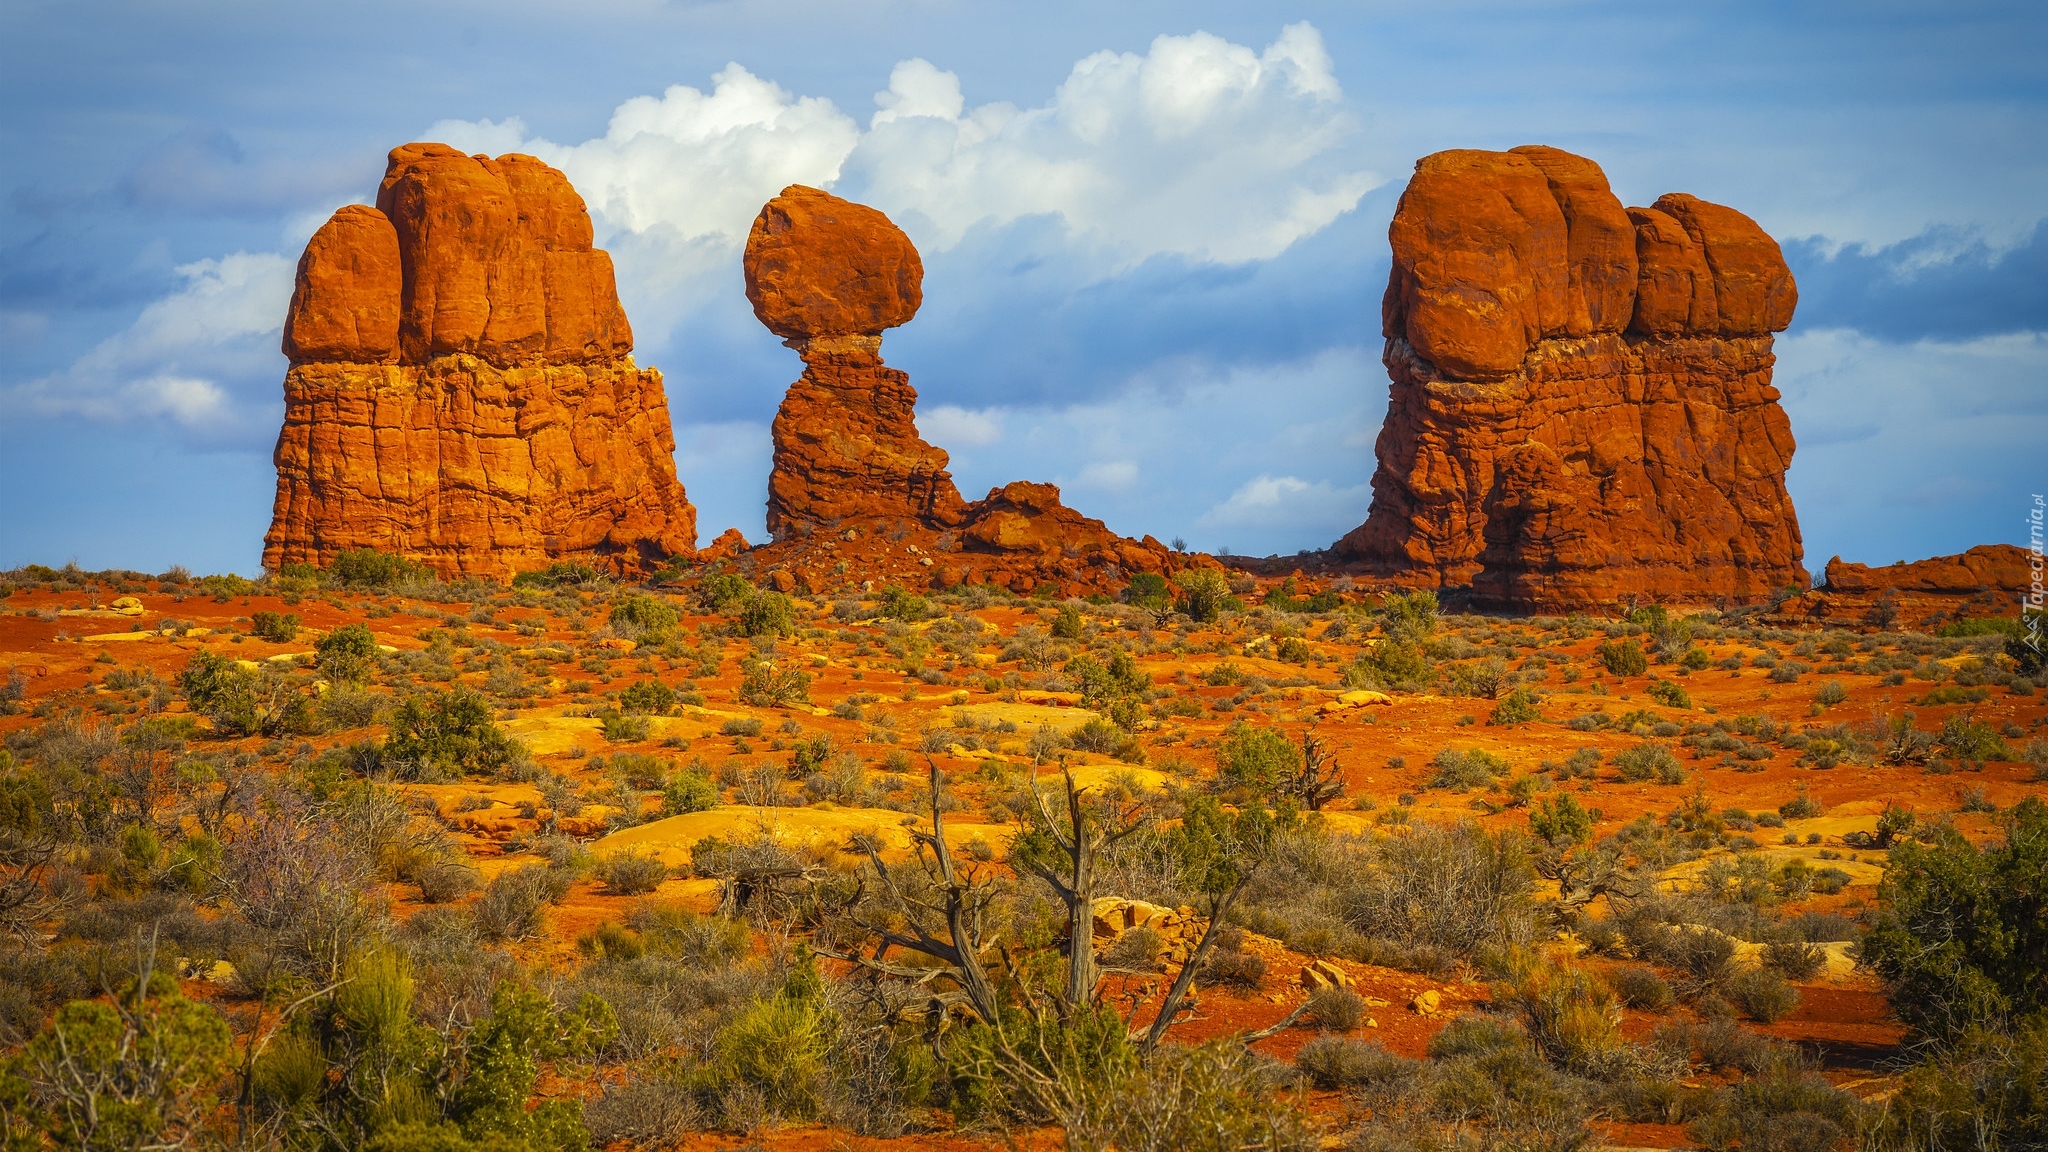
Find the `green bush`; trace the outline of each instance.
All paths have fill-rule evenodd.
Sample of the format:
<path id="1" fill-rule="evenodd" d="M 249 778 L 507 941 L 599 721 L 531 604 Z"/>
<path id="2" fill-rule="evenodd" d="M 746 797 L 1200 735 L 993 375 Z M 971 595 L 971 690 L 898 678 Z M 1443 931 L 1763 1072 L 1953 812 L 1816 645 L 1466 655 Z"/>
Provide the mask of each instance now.
<path id="1" fill-rule="evenodd" d="M 1988 723 L 1975 720 L 1971 715 L 1958 713 L 1946 718 L 1936 746 L 1952 758 L 1977 761 L 2007 761 L 2013 758 L 2009 748 L 1995 727 Z"/>
<path id="2" fill-rule="evenodd" d="M 2024 1019 L 2010 1031 L 1975 1027 L 1929 1054 L 1924 1061 L 1906 1072 L 1902 1083 L 1873 1124 L 1865 1146 L 1873 1152 L 1918 1152 L 1941 1149 L 2034 1149 L 2048 1142 L 2048 1018 L 2036 1016 Z"/>
<path id="3" fill-rule="evenodd" d="M 1526 689 L 1517 688 L 1500 701 L 1490 714 L 1489 723 L 1493 725 L 1513 725 L 1542 719 L 1534 695 Z"/>
<path id="4" fill-rule="evenodd" d="M 1576 798 L 1567 793 L 1560 793 L 1544 800 L 1529 813 L 1531 833 L 1554 846 L 1561 847 L 1585 842 L 1590 839 L 1594 821 L 1593 814 L 1580 805 Z"/>
<path id="5" fill-rule="evenodd" d="M 1085 632 L 1085 618 L 1074 604 L 1066 604 L 1060 608 L 1051 626 L 1050 633 L 1054 638 L 1072 640 L 1081 639 Z"/>
<path id="6" fill-rule="evenodd" d="M 1654 969 L 1646 965 L 1623 965 L 1610 970 L 1606 975 L 1607 982 L 1626 1005 L 1636 1009 L 1660 1014 L 1669 1010 L 1675 1003 L 1675 996 L 1671 987 Z"/>
<path id="7" fill-rule="evenodd" d="M 2048 1014 L 2048 984 L 2041 981 L 2041 957 L 2048 954 L 2048 917 L 2041 913 L 2039 894 L 2048 890 L 2048 804 L 2031 795 L 2007 811 L 2003 840 L 1977 849 L 1952 827 L 1939 824 L 1926 831 L 1927 843 L 1905 841 L 1890 850 L 1874 924 L 1863 939 L 1861 957 L 1889 984 L 1894 1011 L 1920 1035 L 1942 1041 L 1958 1041 L 1973 1029 L 2009 1030 L 2026 1018 Z"/>
<path id="8" fill-rule="evenodd" d="M 620 696 L 621 706 L 626 712 L 665 716 L 673 711 L 676 705 L 676 694 L 669 686 L 657 680 L 641 680 L 624 690 Z"/>
<path id="9" fill-rule="evenodd" d="M 1475 788 L 1483 788 L 1510 771 L 1510 765 L 1503 758 L 1482 749 L 1459 750 L 1447 747 L 1439 751 L 1431 762 L 1435 770 L 1427 786 L 1462 792 Z"/>
<path id="10" fill-rule="evenodd" d="M 736 625 L 742 635 L 750 637 L 791 635 L 795 632 L 794 611 L 790 599 L 779 592 L 765 591 L 756 594 L 742 605 L 736 615 Z"/>
<path id="11" fill-rule="evenodd" d="M 218 1104 L 213 1092 L 227 1072 L 234 1054 L 230 1027 L 213 1006 L 185 999 L 170 976 L 156 972 L 145 984 L 136 980 L 110 1000 L 74 1000 L 58 1009 L 50 1023 L 0 1068 L 0 1136 L 10 1148 L 30 1149 L 44 1146 L 31 1131 L 39 1131 L 54 1147 L 105 1150 L 180 1146 L 200 1138 L 202 1126 Z M 10 1133 L 8 1120 L 25 1126 Z"/>
<path id="12" fill-rule="evenodd" d="M 781 707 L 808 701 L 808 689 L 811 677 L 799 668 L 778 669 L 765 661 L 756 661 L 745 667 L 739 689 L 739 697 L 743 703 L 759 707 Z"/>
<path id="13" fill-rule="evenodd" d="M 355 684 L 365 680 L 374 666 L 378 653 L 378 648 L 374 635 L 366 625 L 358 622 L 337 627 L 318 640 L 315 645 L 317 667 L 331 682 Z"/>
<path id="14" fill-rule="evenodd" d="M 884 588 L 881 595 L 882 614 L 887 617 L 908 622 L 915 622 L 927 618 L 932 612 L 930 601 L 926 597 L 912 593 L 897 585 L 889 585 Z"/>
<path id="15" fill-rule="evenodd" d="M 1653 780 L 1663 784 L 1683 784 L 1688 777 L 1685 770 L 1667 745 L 1646 741 L 1615 755 L 1613 760 L 1621 779 L 1626 782 L 1644 782 Z"/>
<path id="16" fill-rule="evenodd" d="M 1366 1007 L 1363 997 L 1345 987 L 1327 987 L 1316 991 L 1309 997 L 1307 1014 L 1322 1026 L 1337 1032 L 1346 1032 L 1358 1026 L 1365 1019 Z"/>
<path id="17" fill-rule="evenodd" d="M 524 749 L 496 726 L 490 701 L 471 689 L 458 687 L 429 697 L 409 696 L 392 712 L 384 754 L 386 762 L 399 764 L 402 774 L 414 779 L 433 780 L 457 777 L 470 772 L 498 772 L 523 759 Z"/>
<path id="18" fill-rule="evenodd" d="M 1244 789 L 1260 795 L 1270 794 L 1282 780 L 1298 773 L 1302 768 L 1301 750 L 1282 733 L 1272 728 L 1257 727 L 1238 721 L 1231 724 L 1217 745 L 1218 782 L 1227 787 Z"/>
<path id="19" fill-rule="evenodd" d="M 1799 993 L 1785 979 L 1782 973 L 1766 966 L 1738 973 L 1723 983 L 1721 991 L 1726 998 L 1753 1019 L 1765 1024 L 1774 1023 L 1795 1009 L 1799 1001 Z"/>
<path id="20" fill-rule="evenodd" d="M 515 588 L 535 587 L 552 588 L 567 585 L 585 585 L 598 583 L 604 575 L 587 563 L 575 561 L 556 561 L 543 570 L 519 573 L 513 577 L 512 584 Z"/>
<path id="21" fill-rule="evenodd" d="M 632 743 L 650 739 L 651 727 L 646 716 L 612 710 L 605 710 L 599 714 L 602 734 L 607 741 L 613 743 Z"/>
<path id="22" fill-rule="evenodd" d="M 1598 658 L 1607 671 L 1618 676 L 1639 676 L 1647 673 L 1648 659 L 1641 645 L 1633 639 L 1604 641 L 1597 649 Z"/>
<path id="23" fill-rule="evenodd" d="M 220 734 L 228 736 L 306 734 L 317 728 L 312 698 L 303 690 L 303 686 L 279 670 L 249 668 L 226 656 L 203 650 L 194 653 L 179 680 L 193 711 L 208 717 Z"/>
<path id="24" fill-rule="evenodd" d="M 1388 1052 L 1379 1042 L 1361 1042 L 1325 1035 L 1308 1041 L 1297 1053 L 1296 1065 L 1316 1086 L 1328 1089 L 1361 1087 L 1366 1085 L 1397 1086 L 1412 1083 L 1423 1075 L 1426 1066 L 1423 1062 Z"/>
<path id="25" fill-rule="evenodd" d="M 1839 681 L 1829 681 L 1816 693 L 1815 702 L 1823 707 L 1832 707 L 1844 702 L 1848 697 L 1846 690 Z"/>
<path id="26" fill-rule="evenodd" d="M 1690 1134 L 1706 1148 L 1718 1152 L 1737 1147 L 1752 1152 L 1832 1152 L 1857 1133 L 1862 1105 L 1855 1096 L 1831 1086 L 1817 1074 L 1800 1070 L 1793 1063 L 1780 1062 L 1747 1081 L 1717 1090 L 1709 1114 L 1691 1123 Z"/>
<path id="27" fill-rule="evenodd" d="M 605 886 L 609 893 L 622 895 L 636 895 L 655 891 L 668 875 L 668 867 L 657 858 L 629 851 L 601 859 L 593 869 L 593 873 Z"/>
<path id="28" fill-rule="evenodd" d="M 1673 681 L 1665 680 L 1657 680 L 1650 685 L 1648 691 L 1650 696 L 1669 707 L 1677 709 L 1690 709 L 1692 705 L 1689 695 L 1682 686 Z"/>
<path id="29" fill-rule="evenodd" d="M 1124 593 L 1124 600 L 1133 606 L 1157 610 L 1166 608 L 1171 600 L 1171 589 L 1165 577 L 1157 573 L 1142 572 L 1133 575 Z"/>
<path id="30" fill-rule="evenodd" d="M 1234 612 L 1242 609 L 1242 603 L 1230 594 L 1229 581 L 1221 571 L 1208 568 L 1195 568 L 1182 571 L 1174 578 L 1181 592 L 1176 605 L 1177 610 L 1202 623 L 1213 622 L 1226 612 Z"/>
<path id="31" fill-rule="evenodd" d="M 608 616 L 608 624 L 619 636 L 646 644 L 663 644 L 680 619 L 680 611 L 664 598 L 643 593 L 622 598 L 613 605 Z"/>
<path id="32" fill-rule="evenodd" d="M 672 816 L 707 810 L 716 806 L 719 800 L 719 792 L 711 778 L 702 771 L 686 769 L 671 776 L 663 787 L 663 815 Z"/>
<path id="33" fill-rule="evenodd" d="M 293 613 L 278 613 L 266 611 L 257 611 L 252 614 L 252 631 L 259 638 L 276 643 L 289 643 L 294 640 L 301 625 L 300 617 Z"/>
<path id="34" fill-rule="evenodd" d="M 756 1002 L 719 1032 L 713 1043 L 713 1067 L 718 1080 L 727 1085 L 742 1085 L 758 1091 L 775 1114 L 785 1119 L 800 1120 L 816 1118 L 830 1090 L 832 1055 L 840 1021 L 824 1002 L 822 985 L 807 951 L 774 997 Z"/>
<path id="35" fill-rule="evenodd" d="M 331 577 L 341 584 L 356 587 L 386 588 L 404 584 L 428 582 L 433 579 L 432 570 L 398 556 L 367 548 L 343 550 L 334 559 L 328 570 Z"/>

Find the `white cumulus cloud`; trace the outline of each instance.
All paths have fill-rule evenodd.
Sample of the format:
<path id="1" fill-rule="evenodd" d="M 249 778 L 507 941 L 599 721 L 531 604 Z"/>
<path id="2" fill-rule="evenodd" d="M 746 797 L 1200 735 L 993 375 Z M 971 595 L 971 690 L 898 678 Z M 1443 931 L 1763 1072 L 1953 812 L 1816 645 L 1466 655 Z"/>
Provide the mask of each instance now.
<path id="1" fill-rule="evenodd" d="M 63 371 L 26 382 L 0 394 L 6 408 L 42 415 L 68 415 L 103 421 L 168 419 L 189 431 L 215 437 L 237 432 L 247 416 L 243 400 L 265 375 L 274 389 L 284 361 L 276 344 L 292 289 L 293 263 L 277 253 L 238 253 L 176 267 L 184 283 L 177 291 L 148 305 L 127 328 L 103 341 Z"/>
<path id="2" fill-rule="evenodd" d="M 932 405 L 917 413 L 916 422 L 921 436 L 932 443 L 944 447 L 977 447 L 995 443 L 1001 439 L 1003 430 L 1001 410 L 971 410 L 952 405 Z"/>

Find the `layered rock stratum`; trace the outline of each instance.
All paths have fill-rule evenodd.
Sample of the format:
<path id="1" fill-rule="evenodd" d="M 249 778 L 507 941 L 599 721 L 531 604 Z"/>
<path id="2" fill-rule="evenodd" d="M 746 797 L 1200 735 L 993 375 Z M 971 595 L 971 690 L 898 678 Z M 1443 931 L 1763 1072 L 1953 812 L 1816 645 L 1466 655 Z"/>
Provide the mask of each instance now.
<path id="1" fill-rule="evenodd" d="M 1791 321 L 1797 289 L 1776 242 L 1741 212 L 1682 194 L 1665 195 L 1650 208 L 1624 208 L 1595 162 L 1557 149 L 1530 145 L 1507 152 L 1448 150 L 1421 159 L 1390 225 L 1393 265 L 1382 308 L 1385 362 L 1392 384 L 1367 521 L 1334 548 L 1351 567 L 1397 584 L 1464 589 L 1478 606 L 1546 612 L 1642 600 L 1750 602 L 1808 582 L 1797 519 L 1783 480 L 1796 444 L 1772 381 L 1773 336 Z"/>
<path id="2" fill-rule="evenodd" d="M 774 421 L 767 527 L 774 541 L 753 562 L 786 571 L 792 585 L 823 589 L 839 585 L 857 562 L 861 575 L 943 586 L 991 582 L 1025 592 L 1049 584 L 1069 592 L 1118 590 L 1133 571 L 1170 572 L 1193 562 L 1152 539 L 1130 540 L 1064 506 L 1054 485 L 1014 482 L 973 503 L 963 500 L 948 470 L 949 454 L 923 440 L 915 425 L 916 392 L 905 373 L 883 364 L 882 332 L 910 321 L 922 302 L 922 263 L 913 244 L 882 212 L 799 184 L 785 189 L 762 209 L 751 230 L 744 261 L 746 292 L 759 320 L 801 356 L 805 371 L 789 388 Z"/>
<path id="3" fill-rule="evenodd" d="M 632 362 L 632 331 L 619 301 L 609 254 L 595 247 L 586 205 L 563 174 L 530 155 L 469 156 L 440 143 L 412 143 L 393 149 L 374 206 L 345 205 L 315 234 L 301 259 L 284 331 L 286 415 L 274 455 L 279 481 L 263 564 L 326 563 L 342 550 L 369 547 L 423 562 L 442 575 L 501 579 L 563 559 L 585 560 L 624 573 L 641 572 L 695 549 L 695 513 L 675 475 L 673 434 L 661 374 Z"/>

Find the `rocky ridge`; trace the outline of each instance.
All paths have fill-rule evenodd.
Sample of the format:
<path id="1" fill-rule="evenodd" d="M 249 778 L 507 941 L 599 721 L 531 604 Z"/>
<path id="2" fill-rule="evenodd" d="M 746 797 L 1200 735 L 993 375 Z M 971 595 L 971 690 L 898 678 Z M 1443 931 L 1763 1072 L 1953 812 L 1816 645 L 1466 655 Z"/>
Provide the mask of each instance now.
<path id="1" fill-rule="evenodd" d="M 884 365 L 880 352 L 883 331 L 911 320 L 922 301 L 922 264 L 909 238 L 879 211 L 798 184 L 767 203 L 752 227 L 745 255 L 746 292 L 759 320 L 801 356 L 805 371 L 790 387 L 775 417 L 767 521 L 772 543 L 749 554 L 749 566 L 774 572 L 791 588 L 830 589 L 857 577 L 939 587 L 994 583 L 1024 593 L 1050 585 L 1067 594 L 1119 591 L 1135 571 L 1169 573 L 1199 560 L 1176 553 L 1150 537 L 1132 541 L 1064 506 L 1054 485 L 1014 482 L 973 503 L 963 500 L 949 472 L 947 452 L 922 440 L 914 421 L 916 393 L 905 373 Z"/>
<path id="2" fill-rule="evenodd" d="M 502 579 L 564 559 L 583 559 L 623 573 L 644 572 L 695 548 L 695 513 L 675 475 L 673 436 L 661 374 L 633 363 L 631 329 L 620 305 L 609 255 L 596 247 L 585 203 L 561 173 L 531 156 L 471 157 L 440 143 L 412 143 L 392 150 L 375 206 L 345 205 L 312 237 L 299 264 L 284 334 L 286 415 L 274 455 L 279 481 L 263 565 L 326 564 L 343 549 L 370 547 L 415 559 L 443 575 Z"/>
<path id="3" fill-rule="evenodd" d="M 1551 148 L 1531 146 L 1504 152 L 1450 150 L 1421 159 L 1389 229 L 1394 263 L 1381 311 L 1391 391 L 1367 521 L 1334 546 L 1346 568 L 1400 585 L 1465 588 L 1479 607 L 1556 612 L 1628 599 L 1746 603 L 1807 583 L 1797 519 L 1783 481 L 1795 444 L 1772 382 L 1772 334 L 1790 324 L 1797 290 L 1776 243 L 1742 213 L 1683 194 L 1666 195 L 1649 208 L 1624 208 L 1593 161 Z"/>

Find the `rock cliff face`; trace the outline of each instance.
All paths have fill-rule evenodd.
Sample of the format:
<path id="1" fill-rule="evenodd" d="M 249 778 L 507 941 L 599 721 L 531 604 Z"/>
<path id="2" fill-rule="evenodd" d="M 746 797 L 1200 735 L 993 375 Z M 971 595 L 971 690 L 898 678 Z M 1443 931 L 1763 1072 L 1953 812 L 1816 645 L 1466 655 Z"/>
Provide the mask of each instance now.
<path id="1" fill-rule="evenodd" d="M 767 526 L 775 542 L 752 561 L 793 573 L 786 579 L 820 591 L 837 586 L 857 561 L 863 575 L 928 584 L 997 583 L 1024 592 L 1049 583 L 1074 592 L 1120 588 L 1134 571 L 1169 572 L 1190 562 L 1151 539 L 1129 541 L 1062 505 L 1052 484 L 1013 483 L 972 504 L 963 500 L 948 471 L 948 455 L 920 438 L 914 422 L 915 391 L 905 374 L 882 363 L 880 334 L 911 319 L 921 303 L 922 264 L 911 241 L 882 213 L 811 188 L 791 185 L 763 208 L 752 229 L 745 255 L 746 291 L 759 320 L 801 355 L 806 370 L 791 386 L 774 420 Z"/>
<path id="2" fill-rule="evenodd" d="M 594 248 L 585 204 L 562 174 L 531 156 L 470 157 L 441 144 L 414 143 L 392 150 L 375 207 L 345 205 L 314 235 L 302 257 L 284 331 L 286 415 L 274 456 L 280 478 L 263 564 L 326 563 L 345 548 L 371 547 L 417 559 L 445 575 L 503 578 L 569 557 L 633 573 L 694 549 L 696 515 L 674 473 L 673 436 L 660 374 L 632 363 L 632 333 L 618 301 L 609 254 Z"/>
<path id="3" fill-rule="evenodd" d="M 1367 522 L 1337 543 L 1336 553 L 1358 570 L 1411 586 L 1468 587 L 1477 605 L 1518 610 L 1567 610 L 1625 599 L 1749 602 L 1807 582 L 1797 521 L 1783 481 L 1795 444 L 1772 382 L 1772 333 L 1789 325 L 1797 291 L 1775 241 L 1737 211 L 1674 193 L 1649 208 L 1624 209 L 1594 162 L 1548 147 L 1522 147 L 1509 152 L 1449 151 L 1421 159 L 1390 226 L 1394 265 L 1381 310 L 1391 391 Z"/>

